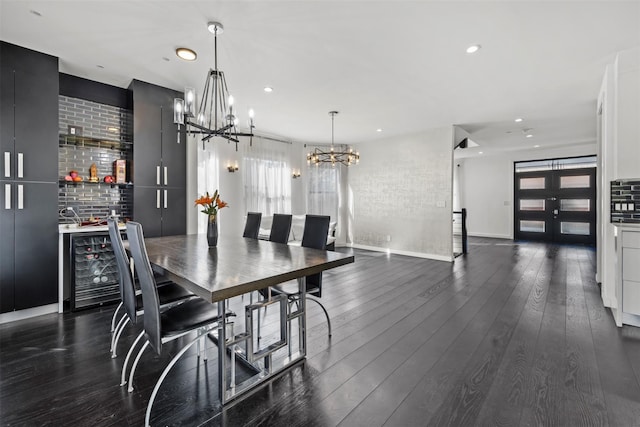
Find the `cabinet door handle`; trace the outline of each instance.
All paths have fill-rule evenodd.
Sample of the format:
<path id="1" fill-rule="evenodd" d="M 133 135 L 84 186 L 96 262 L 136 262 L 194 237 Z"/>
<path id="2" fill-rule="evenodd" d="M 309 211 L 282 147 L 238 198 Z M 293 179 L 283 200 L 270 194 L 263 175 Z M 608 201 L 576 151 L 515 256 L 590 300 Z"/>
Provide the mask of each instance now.
<path id="1" fill-rule="evenodd" d="M 18 195 L 17 193 L 18 198 L 17 203 L 17 209 L 21 210 L 24 209 L 24 196 L 23 185 L 19 185 L 21 184 L 17 185 Z"/>
<path id="2" fill-rule="evenodd" d="M 156 200 L 156 208 L 159 209 L 160 209 L 160 191 L 158 188 L 157 192 L 156 197 L 157 195 Z"/>
<path id="3" fill-rule="evenodd" d="M 160 166 L 157 166 L 156 169 L 156 185 L 160 185 Z"/>
<path id="4" fill-rule="evenodd" d="M 11 176 L 10 169 L 11 157 L 11 153 L 9 152 L 4 152 L 4 178 L 5 176 L 7 178 Z"/>
<path id="5" fill-rule="evenodd" d="M 17 177 L 19 178 L 23 178 L 23 153 L 18 153 L 17 156 Z"/>
<path id="6" fill-rule="evenodd" d="M 11 184 L 5 184 L 5 209 L 7 210 L 11 209 Z"/>
<path id="7" fill-rule="evenodd" d="M 165 186 L 168 185 L 168 169 L 165 165 L 164 170 L 164 184 Z"/>
<path id="8" fill-rule="evenodd" d="M 168 191 L 166 190 L 164 190 L 164 208 L 167 209 L 168 207 Z"/>

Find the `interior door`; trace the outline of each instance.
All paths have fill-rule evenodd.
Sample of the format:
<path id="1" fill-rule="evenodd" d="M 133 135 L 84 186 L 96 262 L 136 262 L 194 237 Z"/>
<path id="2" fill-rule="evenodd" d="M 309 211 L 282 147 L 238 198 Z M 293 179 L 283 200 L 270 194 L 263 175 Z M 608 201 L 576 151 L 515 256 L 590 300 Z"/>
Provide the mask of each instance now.
<path id="1" fill-rule="evenodd" d="M 514 186 L 515 192 L 514 201 L 514 235 L 515 239 L 545 241 L 561 243 L 578 243 L 595 244 L 596 216 L 596 207 L 595 168 L 580 168 L 578 169 L 548 170 L 516 173 Z"/>

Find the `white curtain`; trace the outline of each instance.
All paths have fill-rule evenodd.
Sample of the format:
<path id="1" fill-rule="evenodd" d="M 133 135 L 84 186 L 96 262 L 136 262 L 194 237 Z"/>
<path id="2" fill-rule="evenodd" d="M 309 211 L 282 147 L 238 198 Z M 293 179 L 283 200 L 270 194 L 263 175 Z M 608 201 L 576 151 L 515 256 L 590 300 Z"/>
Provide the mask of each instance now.
<path id="1" fill-rule="evenodd" d="M 312 164 L 308 167 L 309 175 L 308 185 L 307 214 L 325 215 L 329 215 L 332 221 L 338 221 L 342 195 L 341 192 L 341 170 L 344 166 L 338 165 L 333 166 L 328 163 L 321 163 L 316 165 Z M 326 151 L 327 147 L 320 147 Z M 311 147 L 311 151 L 316 147 Z"/>
<path id="2" fill-rule="evenodd" d="M 214 142 L 205 143 L 205 150 L 199 146 L 197 152 L 197 189 L 198 195 L 202 195 L 208 192 L 214 191 L 219 187 L 218 148 L 218 143 Z M 198 233 L 206 233 L 207 225 L 207 216 L 200 213 L 198 215 Z M 198 145 L 202 142 L 198 141 Z"/>
<path id="3" fill-rule="evenodd" d="M 243 175 L 245 207 L 248 211 L 261 212 L 263 216 L 272 215 L 276 213 L 291 213 L 291 186 L 292 174 L 290 164 L 291 144 L 276 142 L 260 139 L 254 139 L 252 147 L 247 144 L 242 145 L 243 157 L 241 170 Z"/>

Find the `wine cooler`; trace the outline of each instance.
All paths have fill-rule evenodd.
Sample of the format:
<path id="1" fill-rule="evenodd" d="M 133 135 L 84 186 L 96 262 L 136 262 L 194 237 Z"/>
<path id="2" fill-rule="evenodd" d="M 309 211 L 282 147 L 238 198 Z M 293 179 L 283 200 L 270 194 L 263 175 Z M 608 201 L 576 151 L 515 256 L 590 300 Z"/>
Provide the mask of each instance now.
<path id="1" fill-rule="evenodd" d="M 96 232 L 91 234 L 81 233 L 71 235 L 69 248 L 70 252 L 70 309 L 74 311 L 89 308 L 120 300 L 119 287 L 119 277 L 117 263 L 112 248 L 108 232 Z"/>

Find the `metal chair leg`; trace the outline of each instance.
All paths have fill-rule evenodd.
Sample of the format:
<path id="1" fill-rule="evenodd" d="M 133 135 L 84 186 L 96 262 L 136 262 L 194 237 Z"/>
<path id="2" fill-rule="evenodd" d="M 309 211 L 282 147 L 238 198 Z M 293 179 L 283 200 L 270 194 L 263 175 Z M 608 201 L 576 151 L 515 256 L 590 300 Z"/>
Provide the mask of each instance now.
<path id="1" fill-rule="evenodd" d="M 138 353 L 135 359 L 131 369 L 129 377 L 128 391 L 130 394 L 133 390 L 133 379 L 137 365 L 143 353 L 147 347 L 150 343 L 147 339 L 142 347 Z"/>
<path id="2" fill-rule="evenodd" d="M 121 375 L 121 381 L 120 386 L 124 386 L 126 383 L 126 368 L 128 364 L 130 358 L 133 353 L 133 350 L 144 335 L 144 329 L 137 337 L 131 346 L 128 352 L 124 361 L 124 362 Z"/>
<path id="3" fill-rule="evenodd" d="M 121 301 L 114 312 L 113 317 L 112 315 L 111 329 L 111 333 L 113 333 L 115 329 L 116 319 L 117 316 L 116 316 L 119 311 L 123 306 L 123 302 Z"/>
<path id="4" fill-rule="evenodd" d="M 330 319 L 327 311 L 321 302 L 316 299 L 309 296 L 307 296 L 307 300 L 310 300 L 316 302 L 322 309 L 323 310 L 327 320 L 328 326 L 328 336 L 331 337 L 332 335 L 332 331 Z"/>
<path id="5" fill-rule="evenodd" d="M 199 342 L 201 338 L 200 334 L 198 337 L 197 337 L 179 351 L 169 363 L 162 373 L 160 377 L 156 383 L 149 400 L 146 412 L 145 419 L 145 426 L 150 426 L 150 417 L 152 406 L 160 386 L 171 369 L 180 358 L 195 342 Z M 145 345 L 149 343 L 148 340 Z"/>
<path id="6" fill-rule="evenodd" d="M 116 328 L 116 332 L 114 336 L 112 337 L 111 352 L 111 357 L 114 358 L 117 356 L 116 351 L 117 344 L 122 333 L 127 324 L 130 320 L 128 316 L 124 316 L 122 320 L 118 325 Z"/>
<path id="7" fill-rule="evenodd" d="M 111 357 L 116 359 L 117 355 L 117 345 L 121 335 L 126 326 L 129 322 L 130 320 L 127 315 L 127 320 L 123 323 L 119 330 L 117 330 L 117 333 L 113 342 L 112 349 L 112 353 Z"/>

